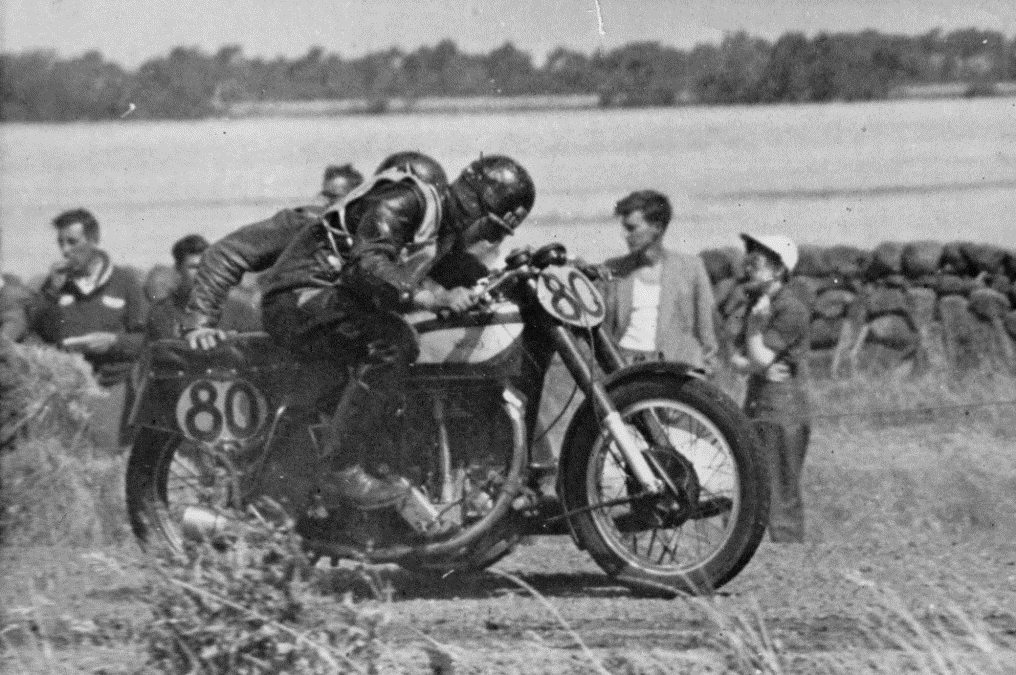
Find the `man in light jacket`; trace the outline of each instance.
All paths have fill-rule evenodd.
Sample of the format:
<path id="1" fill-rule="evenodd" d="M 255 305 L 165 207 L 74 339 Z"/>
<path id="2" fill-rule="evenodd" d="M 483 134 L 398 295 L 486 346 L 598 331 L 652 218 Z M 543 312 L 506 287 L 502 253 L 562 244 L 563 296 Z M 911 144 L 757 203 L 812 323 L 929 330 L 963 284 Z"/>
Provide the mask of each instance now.
<path id="1" fill-rule="evenodd" d="M 607 327 L 631 362 L 656 359 L 685 362 L 711 373 L 715 370 L 718 346 L 713 317 L 714 296 L 704 264 L 699 256 L 666 249 L 663 245 L 663 238 L 672 216 L 672 210 L 667 196 L 652 190 L 642 190 L 630 194 L 616 203 L 615 214 L 620 217 L 629 254 L 605 261 L 604 265 L 613 277 L 607 285 Z"/>

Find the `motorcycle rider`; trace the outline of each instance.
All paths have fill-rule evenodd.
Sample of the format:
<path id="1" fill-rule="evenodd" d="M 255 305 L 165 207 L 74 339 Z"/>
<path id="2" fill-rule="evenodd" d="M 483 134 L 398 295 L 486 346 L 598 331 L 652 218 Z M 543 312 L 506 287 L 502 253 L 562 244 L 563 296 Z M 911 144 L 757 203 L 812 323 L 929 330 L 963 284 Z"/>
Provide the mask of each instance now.
<path id="1" fill-rule="evenodd" d="M 534 205 L 535 187 L 527 171 L 510 157 L 495 155 L 482 157 L 468 165 L 454 182 L 442 184 L 436 171 L 423 178 L 401 164 L 384 170 L 324 213 L 309 208 L 287 209 L 266 220 L 247 225 L 212 245 L 205 253 L 190 297 L 188 342 L 192 348 L 212 349 L 225 335 L 215 327 L 227 292 L 248 272 L 262 272 L 264 326 L 276 341 L 307 360 L 324 359 L 358 369 L 324 439 L 323 453 L 336 459 L 335 471 L 323 487 L 335 492 L 331 496 L 365 510 L 390 506 L 405 496 L 406 488 L 396 482 L 381 480 L 366 472 L 356 454 L 339 447 L 353 436 L 347 425 L 348 412 L 362 405 L 371 411 L 359 418 L 385 413 L 407 367 L 417 358 L 418 346 L 412 330 L 399 315 L 412 309 L 465 311 L 477 301 L 472 291 L 463 285 L 447 288 L 428 276 L 441 260 L 484 241 L 498 244 L 521 224 Z"/>
<path id="2" fill-rule="evenodd" d="M 496 258 L 500 244 L 481 239 L 468 247 L 457 246 L 447 255 L 437 261 L 428 276 L 424 278 L 424 283 L 435 282 L 446 289 L 451 289 L 458 286 L 471 287 L 481 278 L 489 274 L 489 269 L 484 263 Z M 431 157 L 418 151 L 401 151 L 392 154 L 382 161 L 375 172 L 375 176 L 380 176 L 386 172 L 395 169 L 408 172 L 442 190 L 447 190 L 449 186 L 447 175 L 441 165 Z"/>

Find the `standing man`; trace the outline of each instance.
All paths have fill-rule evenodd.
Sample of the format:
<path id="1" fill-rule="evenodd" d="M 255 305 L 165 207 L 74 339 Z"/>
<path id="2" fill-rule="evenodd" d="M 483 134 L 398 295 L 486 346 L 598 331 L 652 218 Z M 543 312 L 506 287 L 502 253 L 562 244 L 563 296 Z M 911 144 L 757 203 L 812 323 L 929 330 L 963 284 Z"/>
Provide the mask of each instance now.
<path id="1" fill-rule="evenodd" d="M 323 207 L 327 208 L 332 206 L 341 200 L 364 181 L 364 176 L 348 163 L 343 165 L 330 165 L 325 168 L 320 195 Z"/>
<path id="2" fill-rule="evenodd" d="M 731 363 L 737 371 L 748 374 L 745 413 L 753 419 L 768 460 L 772 489 L 769 530 L 773 542 L 800 543 L 804 538 L 804 512 L 800 484 L 806 451 L 810 436 L 809 407 L 805 386 L 806 366 L 809 343 L 810 310 L 787 284 L 798 259 L 798 247 L 787 237 L 777 235 L 756 237 L 742 234 L 746 249 L 744 264 L 748 279 L 744 288 L 749 300 L 743 331 L 735 340 Z"/>
<path id="3" fill-rule="evenodd" d="M 620 217 L 629 254 L 606 261 L 605 266 L 613 276 L 607 286 L 607 327 L 629 360 L 661 359 L 684 362 L 711 373 L 715 370 L 718 347 L 713 318 L 714 302 L 711 285 L 703 262 L 699 256 L 665 249 L 662 241 L 672 216 L 671 206 L 666 196 L 652 189 L 632 192 L 615 204 L 615 215 Z"/>
<path id="4" fill-rule="evenodd" d="M 145 317 L 144 302 L 139 282 L 128 270 L 113 265 L 108 254 L 99 248 L 100 234 L 98 220 L 86 209 L 76 209 L 59 214 L 53 222 L 62 259 L 53 264 L 41 290 L 43 306 L 37 319 L 37 330 L 44 340 L 67 350 L 81 353 L 91 365 L 99 382 L 111 394 L 108 403 L 93 420 L 99 443 L 114 448 L 120 446 L 120 425 L 123 412 L 127 380 L 132 366 L 143 346 Z"/>

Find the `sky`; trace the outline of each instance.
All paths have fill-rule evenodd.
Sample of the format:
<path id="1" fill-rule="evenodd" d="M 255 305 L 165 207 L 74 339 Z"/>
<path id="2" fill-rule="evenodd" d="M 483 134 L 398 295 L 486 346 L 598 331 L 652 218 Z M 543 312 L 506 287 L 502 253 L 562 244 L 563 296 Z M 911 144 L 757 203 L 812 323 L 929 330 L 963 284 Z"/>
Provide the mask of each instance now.
<path id="1" fill-rule="evenodd" d="M 11 53 L 39 47 L 53 49 L 63 58 L 94 49 L 120 64 L 131 68 L 178 45 L 196 46 L 212 52 L 225 44 L 239 44 L 247 56 L 298 56 L 314 44 L 344 56 L 357 56 L 395 46 L 408 51 L 450 37 L 466 52 L 487 52 L 509 40 L 539 61 L 559 45 L 589 53 L 640 40 L 651 40 L 686 49 L 700 42 L 718 42 L 726 31 L 746 30 L 751 34 L 772 39 L 792 29 L 812 35 L 821 31 L 855 31 L 867 28 L 913 35 L 939 27 L 946 31 L 970 26 L 998 30 L 1010 37 L 1016 35 L 1016 0 L 512 0 L 125 0 L 0 0 L 0 50 Z"/>

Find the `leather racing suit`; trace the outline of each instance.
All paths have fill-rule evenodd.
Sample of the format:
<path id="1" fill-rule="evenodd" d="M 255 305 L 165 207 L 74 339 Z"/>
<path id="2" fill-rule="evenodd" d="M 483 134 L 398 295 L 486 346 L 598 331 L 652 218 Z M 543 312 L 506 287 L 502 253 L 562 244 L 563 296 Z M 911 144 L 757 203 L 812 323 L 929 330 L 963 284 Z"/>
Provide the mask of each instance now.
<path id="1" fill-rule="evenodd" d="M 322 359 L 344 366 L 358 366 L 361 385 L 334 416 L 324 451 L 350 465 L 359 461 L 361 452 L 354 452 L 357 430 L 345 424 L 339 417 L 363 418 L 388 411 L 407 365 L 416 359 L 418 348 L 414 333 L 398 314 L 411 308 L 414 292 L 433 266 L 450 252 L 457 251 L 463 217 L 444 193 L 409 174 L 395 171 L 379 175 L 349 195 L 339 207 L 325 211 L 312 207 L 283 210 L 267 220 L 247 225 L 212 245 L 205 253 L 188 303 L 189 327 L 215 326 L 226 294 L 248 272 L 264 272 L 260 280 L 263 290 L 262 308 L 265 328 L 276 341 L 308 360 Z M 369 405 L 368 415 L 350 415 L 350 407 Z"/>

